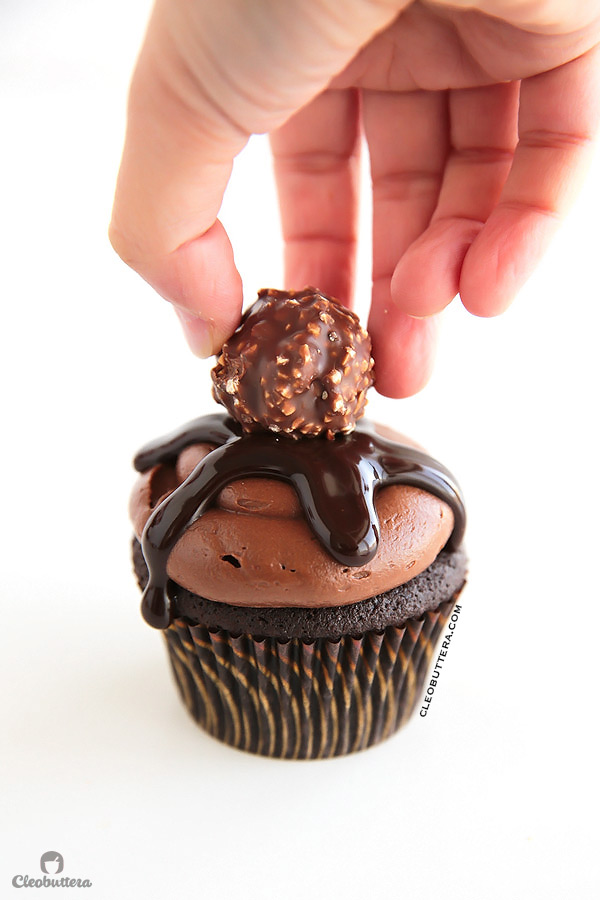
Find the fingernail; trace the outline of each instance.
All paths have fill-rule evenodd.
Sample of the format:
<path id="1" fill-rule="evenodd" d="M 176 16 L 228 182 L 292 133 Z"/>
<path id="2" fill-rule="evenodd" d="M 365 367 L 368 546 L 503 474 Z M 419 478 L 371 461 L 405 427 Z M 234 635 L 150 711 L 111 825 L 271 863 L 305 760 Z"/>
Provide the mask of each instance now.
<path id="1" fill-rule="evenodd" d="M 198 316 L 193 315 L 187 311 L 177 307 L 173 307 L 182 325 L 185 336 L 189 346 L 193 353 L 201 358 L 207 358 L 213 354 L 213 337 L 211 325 L 204 319 Z"/>

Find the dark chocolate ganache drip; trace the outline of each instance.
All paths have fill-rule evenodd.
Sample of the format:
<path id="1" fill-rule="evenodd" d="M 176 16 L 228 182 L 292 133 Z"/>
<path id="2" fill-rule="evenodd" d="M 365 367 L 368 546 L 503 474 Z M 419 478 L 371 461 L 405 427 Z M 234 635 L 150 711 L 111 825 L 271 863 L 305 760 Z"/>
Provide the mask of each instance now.
<path id="1" fill-rule="evenodd" d="M 214 414 L 193 421 L 165 437 L 145 446 L 135 457 L 134 464 L 139 472 L 161 463 L 174 463 L 182 450 L 197 442 L 217 445 L 191 473 L 149 516 L 140 542 L 149 571 L 149 580 L 142 598 L 142 613 L 148 623 L 157 628 L 167 628 L 171 619 L 167 562 L 170 552 L 186 528 L 205 513 L 223 488 L 233 481 L 248 477 L 268 477 L 288 482 L 295 489 L 308 524 L 331 555 L 344 566 L 362 566 L 376 554 L 379 537 L 379 525 L 373 496 L 379 487 L 392 484 L 405 484 L 425 490 L 447 503 L 454 513 L 454 528 L 447 545 L 453 550 L 461 544 L 465 527 L 465 509 L 460 489 L 449 471 L 428 454 L 377 435 L 370 423 L 359 423 L 354 431 L 348 435 L 339 434 L 332 440 L 309 438 L 295 441 L 269 432 L 244 433 L 233 419 Z"/>

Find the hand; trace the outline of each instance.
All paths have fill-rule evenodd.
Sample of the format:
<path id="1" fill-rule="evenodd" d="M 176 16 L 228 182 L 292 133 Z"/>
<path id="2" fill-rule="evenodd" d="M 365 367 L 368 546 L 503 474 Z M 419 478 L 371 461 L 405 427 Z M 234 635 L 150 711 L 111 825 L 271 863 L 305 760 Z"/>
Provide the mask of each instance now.
<path id="1" fill-rule="evenodd" d="M 506 308 L 543 253 L 585 169 L 600 109 L 600 2 L 481 0 L 478 10 L 460 9 L 461 1 L 424 3 L 395 0 L 252 0 L 157 0 L 132 82 L 127 133 L 110 233 L 115 250 L 177 308 L 192 348 L 202 356 L 215 352 L 239 323 L 243 293 L 228 237 L 216 218 L 234 159 L 252 133 L 271 133 L 286 249 L 286 286 L 296 289 L 310 283 L 350 304 L 353 288 L 360 135 L 363 130 L 369 150 L 373 185 L 373 290 L 369 327 L 373 339 L 379 392 L 402 397 L 420 390 L 430 374 L 438 313 L 459 291 L 465 307 L 477 315 L 495 315 Z"/>

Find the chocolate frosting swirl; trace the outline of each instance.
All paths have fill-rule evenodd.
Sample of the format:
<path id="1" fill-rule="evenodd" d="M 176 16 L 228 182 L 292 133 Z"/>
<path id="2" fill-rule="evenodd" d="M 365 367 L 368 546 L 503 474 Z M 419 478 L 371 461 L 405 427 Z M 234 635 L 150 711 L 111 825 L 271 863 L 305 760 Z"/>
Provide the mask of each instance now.
<path id="1" fill-rule="evenodd" d="M 171 619 L 167 560 L 172 549 L 185 529 L 204 514 L 224 487 L 238 478 L 257 476 L 275 478 L 291 484 L 295 489 L 308 524 L 330 554 L 343 565 L 360 566 L 372 559 L 378 549 L 379 525 L 373 501 L 375 490 L 386 484 L 410 485 L 430 492 L 448 504 L 454 514 L 454 528 L 448 543 L 450 550 L 460 546 L 465 530 L 465 509 L 460 489 L 450 472 L 428 454 L 377 435 L 369 423 L 361 423 L 350 435 L 338 435 L 334 440 L 312 439 L 293 441 L 267 433 L 245 434 L 233 419 L 215 413 L 195 420 L 168 435 L 145 446 L 135 457 L 134 466 L 140 473 L 159 463 L 174 462 L 181 451 L 197 442 L 217 445 L 196 467 L 186 480 L 155 509 L 147 521 L 141 543 L 150 575 L 142 600 L 142 613 L 148 623 L 157 628 L 167 628 Z"/>

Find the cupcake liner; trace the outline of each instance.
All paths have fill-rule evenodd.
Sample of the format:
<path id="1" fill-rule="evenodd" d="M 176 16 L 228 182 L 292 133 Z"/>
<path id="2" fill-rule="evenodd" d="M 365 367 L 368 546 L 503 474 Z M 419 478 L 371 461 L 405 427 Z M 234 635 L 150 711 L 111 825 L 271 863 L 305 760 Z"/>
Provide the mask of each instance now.
<path id="1" fill-rule="evenodd" d="M 165 632 L 171 666 L 183 701 L 193 718 L 208 733 L 232 747 L 270 757 L 292 759 L 322 759 L 360 751 L 389 737 L 408 719 L 420 696 L 437 640 L 453 609 L 455 597 L 417 619 L 408 620 L 403 627 L 388 626 L 383 632 L 370 631 L 360 636 L 345 636 L 336 641 L 322 638 L 307 642 L 295 637 L 285 642 L 243 634 L 236 636 L 224 630 L 189 624 L 177 618 Z"/>

